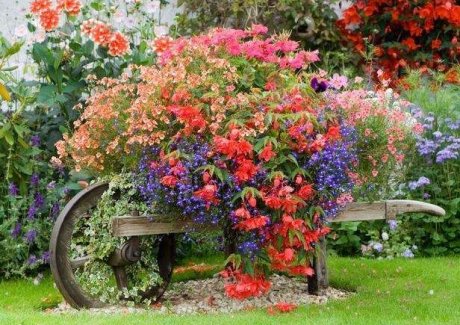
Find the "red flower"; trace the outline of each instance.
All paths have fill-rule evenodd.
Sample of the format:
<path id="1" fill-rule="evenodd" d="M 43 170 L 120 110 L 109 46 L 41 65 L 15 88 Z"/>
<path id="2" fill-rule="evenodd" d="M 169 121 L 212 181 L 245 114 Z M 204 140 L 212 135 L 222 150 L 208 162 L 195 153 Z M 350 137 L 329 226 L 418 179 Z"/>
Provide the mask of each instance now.
<path id="1" fill-rule="evenodd" d="M 252 160 L 246 159 L 244 159 L 238 163 L 238 167 L 234 173 L 235 176 L 239 182 L 245 182 L 253 178 L 257 172 L 259 168 L 255 165 L 254 164 Z"/>
<path id="2" fill-rule="evenodd" d="M 291 267 L 289 270 L 290 275 L 307 276 L 311 276 L 314 274 L 314 270 L 311 267 L 307 266 L 298 265 L 298 266 Z"/>
<path id="3" fill-rule="evenodd" d="M 43 28 L 47 31 L 51 31 L 58 27 L 59 21 L 59 11 L 54 9 L 46 9 L 40 13 L 40 23 Z"/>
<path id="4" fill-rule="evenodd" d="M 265 226 L 269 223 L 269 218 L 265 216 L 258 216 L 260 217 L 255 217 L 244 220 L 239 222 L 234 228 L 246 231 L 250 231 L 256 229 L 261 228 Z"/>
<path id="5" fill-rule="evenodd" d="M 52 6 L 51 0 L 35 0 L 31 2 L 30 7 L 30 11 L 34 14 L 39 14 L 43 11 L 46 10 L 51 9 L 51 4 Z"/>
<path id="6" fill-rule="evenodd" d="M 326 137 L 330 140 L 337 140 L 341 138 L 340 128 L 341 127 L 337 125 L 335 126 L 330 126 L 326 134 Z"/>
<path id="7" fill-rule="evenodd" d="M 236 273 L 236 283 L 226 284 L 225 287 L 226 294 L 230 297 L 241 300 L 246 299 L 252 297 L 257 297 L 268 292 L 272 284 L 261 276 L 257 276 L 253 277 L 249 275 Z"/>
<path id="8" fill-rule="evenodd" d="M 111 37 L 109 42 L 108 45 L 109 50 L 108 53 L 112 56 L 122 56 L 129 52 L 130 47 L 129 46 L 129 42 L 125 36 L 121 33 L 119 32 L 115 32 Z"/>
<path id="9" fill-rule="evenodd" d="M 304 200 L 307 201 L 313 197 L 314 193 L 313 186 L 312 184 L 308 184 L 301 187 L 297 193 L 298 196 Z"/>
<path id="10" fill-rule="evenodd" d="M 161 182 L 160 180 L 161 184 L 162 184 L 169 187 L 175 187 L 178 181 L 178 178 L 174 176 L 170 175 L 162 177 Z"/>
<path id="11" fill-rule="evenodd" d="M 431 48 L 434 49 L 439 49 L 442 43 L 442 41 L 438 39 L 434 39 L 436 40 L 432 40 L 431 44 Z"/>
<path id="12" fill-rule="evenodd" d="M 217 190 L 217 186 L 215 185 L 207 184 L 209 185 L 206 185 L 201 189 L 194 192 L 194 196 L 200 198 L 204 201 L 208 203 L 208 209 L 210 205 L 211 204 L 215 204 L 219 203 L 219 201 L 216 197 Z"/>
<path id="13" fill-rule="evenodd" d="M 405 39 L 401 42 L 401 43 L 407 46 L 410 52 L 411 51 L 416 50 L 421 46 L 417 44 L 416 44 L 414 39 L 410 37 Z"/>
<path id="14" fill-rule="evenodd" d="M 270 142 L 268 145 L 264 147 L 264 148 L 259 155 L 259 158 L 268 162 L 270 160 L 274 157 L 276 156 L 276 154 L 272 149 L 272 145 Z"/>
<path id="15" fill-rule="evenodd" d="M 275 303 L 275 308 L 279 311 L 283 313 L 291 312 L 297 308 L 297 305 L 289 303 L 281 302 L 276 304 Z"/>

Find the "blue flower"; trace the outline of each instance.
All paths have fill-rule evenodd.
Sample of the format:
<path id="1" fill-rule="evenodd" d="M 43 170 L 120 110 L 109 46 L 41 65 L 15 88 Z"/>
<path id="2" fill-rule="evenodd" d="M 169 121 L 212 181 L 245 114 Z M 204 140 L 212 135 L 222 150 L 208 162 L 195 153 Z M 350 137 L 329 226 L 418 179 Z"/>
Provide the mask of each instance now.
<path id="1" fill-rule="evenodd" d="M 414 256 L 413 252 L 408 248 L 402 253 L 402 255 L 403 257 L 408 258 L 413 258 Z"/>
<path id="2" fill-rule="evenodd" d="M 18 195 L 19 194 L 19 190 L 17 186 L 15 185 L 17 184 L 11 183 L 9 185 L 9 195 L 14 197 Z"/>

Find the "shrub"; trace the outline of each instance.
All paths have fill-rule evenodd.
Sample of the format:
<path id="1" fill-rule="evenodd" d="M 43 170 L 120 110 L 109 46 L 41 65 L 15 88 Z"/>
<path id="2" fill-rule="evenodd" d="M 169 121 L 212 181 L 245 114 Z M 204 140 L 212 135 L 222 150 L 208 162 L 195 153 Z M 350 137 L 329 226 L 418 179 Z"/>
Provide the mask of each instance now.
<path id="1" fill-rule="evenodd" d="M 414 0 L 392 1 L 371 0 L 367 1 L 358 0 L 350 7 L 344 11 L 343 16 L 337 23 L 345 39 L 351 44 L 355 51 L 362 54 L 366 52 L 366 43 L 373 45 L 372 51 L 378 67 L 383 69 L 383 78 L 389 80 L 398 78 L 403 70 L 409 67 L 413 68 L 426 67 L 446 72 L 453 63 L 458 62 L 458 56 L 460 52 L 460 46 L 458 39 L 460 24 L 460 6 L 448 0 L 437 1 L 433 0 L 418 1 Z"/>

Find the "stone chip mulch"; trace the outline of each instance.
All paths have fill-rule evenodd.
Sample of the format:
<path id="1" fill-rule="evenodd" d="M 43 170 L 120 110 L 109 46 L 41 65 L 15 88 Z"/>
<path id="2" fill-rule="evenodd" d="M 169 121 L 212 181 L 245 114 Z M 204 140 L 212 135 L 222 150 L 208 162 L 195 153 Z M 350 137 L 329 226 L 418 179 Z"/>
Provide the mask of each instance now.
<path id="1" fill-rule="evenodd" d="M 332 299 L 343 299 L 351 295 L 352 293 L 332 288 L 327 288 L 322 295 L 318 296 L 309 295 L 307 291 L 307 285 L 305 280 L 275 274 L 271 276 L 272 286 L 270 292 L 266 295 L 241 301 L 228 298 L 225 294 L 224 289 L 224 280 L 219 276 L 202 280 L 192 280 L 184 282 L 172 283 L 164 295 L 161 303 L 152 306 L 150 310 L 156 313 L 167 314 L 225 313 L 262 308 L 268 308 L 278 303 L 286 303 L 298 305 L 315 304 L 323 304 Z M 91 313 L 109 314 L 116 313 L 129 313 L 144 312 L 148 309 L 135 307 L 114 306 L 112 307 L 97 309 L 90 309 Z M 69 313 L 78 312 L 65 303 L 61 303 L 58 307 L 47 311 L 53 313 Z"/>

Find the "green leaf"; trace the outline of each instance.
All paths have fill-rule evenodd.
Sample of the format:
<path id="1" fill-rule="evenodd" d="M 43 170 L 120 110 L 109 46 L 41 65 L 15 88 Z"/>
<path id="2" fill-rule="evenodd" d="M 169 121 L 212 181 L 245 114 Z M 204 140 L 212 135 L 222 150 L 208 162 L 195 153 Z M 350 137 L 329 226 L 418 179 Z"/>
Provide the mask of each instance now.
<path id="1" fill-rule="evenodd" d="M 15 141 L 14 142 L 14 137 L 12 132 L 8 130 L 8 131 L 5 132 L 4 135 L 6 142 L 11 146 L 13 145 Z"/>

